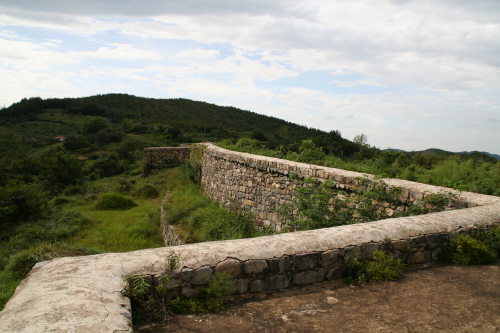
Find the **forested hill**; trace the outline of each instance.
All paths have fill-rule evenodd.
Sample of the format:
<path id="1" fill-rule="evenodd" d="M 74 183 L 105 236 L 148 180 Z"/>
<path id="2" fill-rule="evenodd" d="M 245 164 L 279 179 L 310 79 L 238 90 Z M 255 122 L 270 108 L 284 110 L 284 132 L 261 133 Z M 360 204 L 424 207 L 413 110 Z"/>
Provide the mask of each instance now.
<path id="1" fill-rule="evenodd" d="M 298 141 L 326 134 L 322 131 L 291 123 L 283 120 L 246 111 L 231 107 L 224 107 L 202 102 L 185 99 L 156 99 L 137 97 L 124 94 L 107 94 L 80 98 L 48 99 L 33 98 L 25 99 L 0 111 L 0 118 L 3 123 L 15 123 L 24 121 L 51 120 L 48 116 L 54 116 L 54 113 L 83 116 L 98 116 L 106 118 L 114 124 L 122 124 L 123 129 L 127 132 L 142 134 L 160 131 L 162 126 L 176 139 L 181 135 L 183 142 L 198 141 L 206 139 L 217 140 L 254 134 L 262 138 L 268 136 Z M 46 135 L 74 135 L 76 128 L 68 129 L 66 133 L 46 133 Z M 71 122 L 67 117 L 61 121 Z"/>

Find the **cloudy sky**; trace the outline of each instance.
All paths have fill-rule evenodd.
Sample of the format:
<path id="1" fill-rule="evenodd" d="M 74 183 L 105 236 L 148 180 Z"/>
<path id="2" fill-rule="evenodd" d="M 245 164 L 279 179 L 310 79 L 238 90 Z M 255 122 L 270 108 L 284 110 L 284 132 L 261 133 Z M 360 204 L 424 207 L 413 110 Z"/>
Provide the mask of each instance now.
<path id="1" fill-rule="evenodd" d="M 237 107 L 328 131 L 338 129 L 348 140 L 361 133 L 367 134 L 369 144 L 382 148 L 390 147 L 408 150 L 419 150 L 434 147 L 453 151 L 476 150 L 500 154 L 500 0 L 443 0 L 439 1 L 385 0 L 369 1 L 267 0 L 189 0 L 175 1 L 140 0 L 1 0 L 0 5 L 0 106 L 7 106 L 25 97 L 79 97 L 113 92 L 158 98 L 186 98 Z"/>

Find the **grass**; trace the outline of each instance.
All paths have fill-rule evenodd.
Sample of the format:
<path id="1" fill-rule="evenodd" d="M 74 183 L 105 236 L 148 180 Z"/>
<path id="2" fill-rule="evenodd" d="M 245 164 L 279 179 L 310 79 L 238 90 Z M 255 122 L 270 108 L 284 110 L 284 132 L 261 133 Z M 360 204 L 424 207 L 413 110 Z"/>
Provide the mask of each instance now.
<path id="1" fill-rule="evenodd" d="M 255 229 L 253 222 L 252 215 L 240 209 L 235 208 L 229 210 L 207 196 L 203 193 L 202 189 L 189 180 L 183 179 L 178 179 L 178 173 L 172 173 L 167 180 L 170 191 L 169 201 L 164 205 L 167 215 L 168 222 L 179 226 L 178 231 L 179 235 L 188 243 L 245 238 L 260 236 L 265 233 Z"/>
<path id="2" fill-rule="evenodd" d="M 22 279 L 36 262 L 64 256 L 82 255 L 101 252 L 123 252 L 164 246 L 160 225 L 160 203 L 167 189 L 168 170 L 144 179 L 137 175 L 123 175 L 99 180 L 69 187 L 65 191 L 64 196 L 56 197 L 51 201 L 51 211 L 40 219 L 12 225 L 0 231 L 0 310 L 2 309 Z M 124 195 L 132 196 L 137 206 L 128 210 L 99 210 L 94 207 L 97 199 L 105 193 L 118 192 Z M 143 198 L 150 196 L 143 193 L 144 187 L 150 192 L 157 191 L 159 195 L 155 198 Z"/>
<path id="3" fill-rule="evenodd" d="M 81 247 L 98 249 L 102 252 L 123 252 L 164 246 L 163 240 L 161 234 L 159 205 L 145 200 L 137 200 L 139 206 L 125 211 L 108 211 L 96 210 L 93 206 L 73 207 L 84 216 L 91 221 L 75 236 L 68 240 L 71 245 Z"/>

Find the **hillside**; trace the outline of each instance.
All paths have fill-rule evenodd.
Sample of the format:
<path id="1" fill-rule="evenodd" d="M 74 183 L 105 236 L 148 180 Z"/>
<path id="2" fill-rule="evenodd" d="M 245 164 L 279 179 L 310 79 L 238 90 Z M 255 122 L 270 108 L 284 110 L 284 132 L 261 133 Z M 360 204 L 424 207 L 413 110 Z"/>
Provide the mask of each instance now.
<path id="1" fill-rule="evenodd" d="M 295 124 L 282 120 L 231 107 L 223 107 L 212 104 L 184 99 L 156 99 L 144 98 L 123 94 L 109 94 L 80 98 L 48 99 L 44 100 L 39 98 L 24 99 L 0 111 L 0 123 L 20 135 L 27 137 L 35 136 L 72 135 L 78 135 L 80 127 L 85 121 L 94 117 L 102 117 L 122 128 L 124 132 L 138 134 L 163 134 L 170 139 L 184 142 L 208 140 L 218 140 L 238 137 L 244 134 L 248 136 L 254 134 L 266 138 L 274 138 L 278 140 L 296 142 L 304 139 L 326 134 L 322 131 Z"/>

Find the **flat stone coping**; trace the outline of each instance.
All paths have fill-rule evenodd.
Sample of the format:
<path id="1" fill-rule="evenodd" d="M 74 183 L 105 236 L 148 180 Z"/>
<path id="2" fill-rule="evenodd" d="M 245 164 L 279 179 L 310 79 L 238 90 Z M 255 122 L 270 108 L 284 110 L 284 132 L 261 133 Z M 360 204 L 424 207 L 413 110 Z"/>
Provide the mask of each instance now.
<path id="1" fill-rule="evenodd" d="M 207 150 L 213 153 L 219 158 L 237 162 L 244 164 L 251 165 L 256 168 L 269 169 L 274 172 L 286 175 L 293 172 L 303 177 L 310 177 L 322 180 L 330 179 L 334 180 L 339 177 L 349 178 L 353 179 L 358 178 L 373 178 L 374 176 L 369 174 L 346 170 L 292 161 L 271 157 L 227 150 L 210 143 L 202 143 L 207 146 Z M 389 178 L 380 178 L 389 185 L 399 187 L 416 192 L 433 194 L 440 193 L 452 193 L 461 197 L 463 201 L 476 203 L 479 206 L 500 203 L 500 197 L 463 191 L 458 191 L 450 188 L 419 183 L 405 180 Z"/>
<path id="2" fill-rule="evenodd" d="M 180 256 L 180 270 L 185 267 L 195 269 L 205 265 L 214 266 L 228 258 L 233 258 L 241 260 L 278 258 L 287 255 L 317 252 L 391 239 L 398 240 L 420 235 L 442 232 L 450 232 L 457 229 L 477 225 L 489 225 L 500 222 L 500 204 L 497 204 L 431 214 L 307 231 L 295 232 L 255 238 L 202 243 L 152 249 L 123 253 L 111 253 L 79 257 L 58 258 L 33 269 L 28 276 L 21 284 L 0 314 L 0 332 L 132 332 L 130 302 L 120 293 L 125 286 L 124 277 L 128 275 L 153 274 L 160 274 L 164 272 L 165 258 L 172 250 Z"/>

